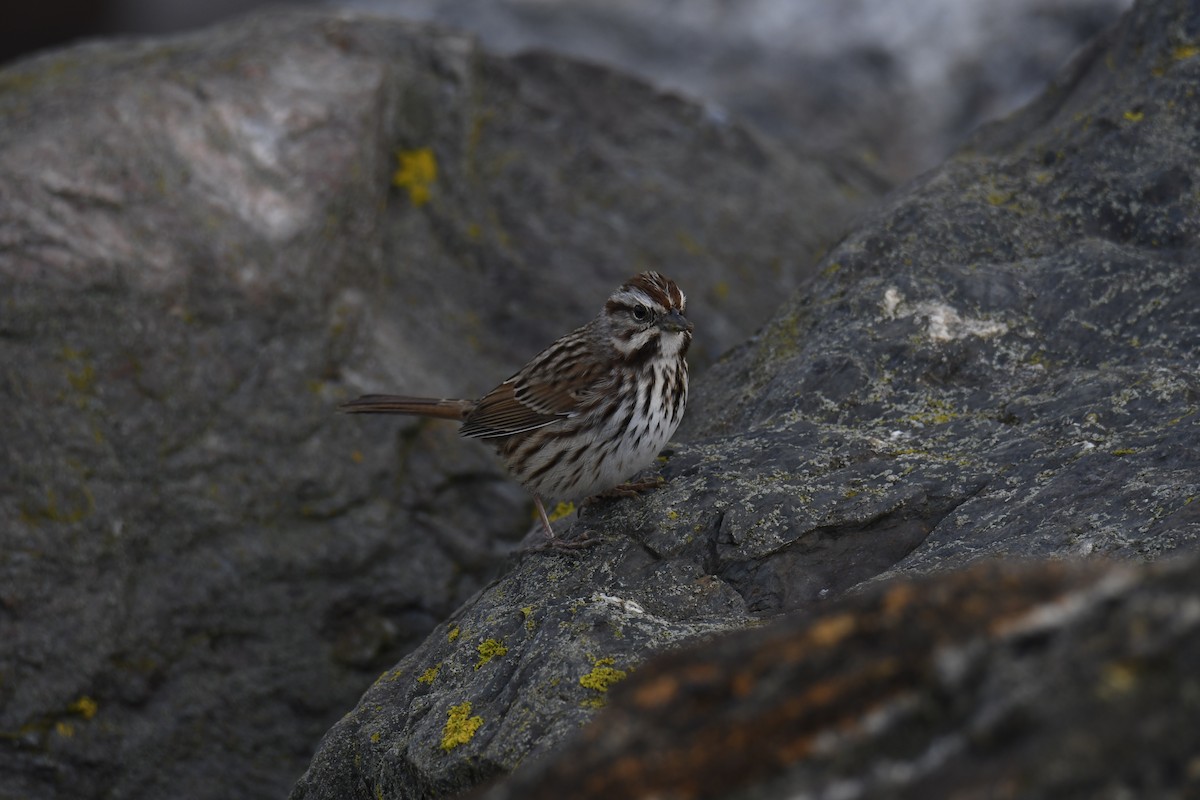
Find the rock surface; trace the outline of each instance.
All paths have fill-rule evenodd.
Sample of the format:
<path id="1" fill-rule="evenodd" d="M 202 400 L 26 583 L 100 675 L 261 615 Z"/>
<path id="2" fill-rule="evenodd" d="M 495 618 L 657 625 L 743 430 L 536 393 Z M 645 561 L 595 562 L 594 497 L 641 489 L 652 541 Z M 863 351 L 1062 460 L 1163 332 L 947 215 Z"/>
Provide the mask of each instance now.
<path id="1" fill-rule="evenodd" d="M 1193 797 L 1200 788 L 1200 731 L 1193 723 L 1200 706 L 1200 561 L 1193 559 L 1149 568 L 1068 569 L 1062 562 L 1018 569 L 991 564 L 895 584 L 827 605 L 818 616 L 804 615 L 689 647 L 656 659 L 614 690 L 611 706 L 560 750 L 481 795 L 484 800 L 825 797 L 886 798 L 1042 798 Z"/>
<path id="2" fill-rule="evenodd" d="M 917 796 L 928 786 L 967 787 L 983 777 L 1014 796 L 1057 796 L 1073 787 L 1183 791 L 1198 769 L 1173 748 L 1160 773 L 1103 781 L 1106 759 L 1140 711 L 1155 726 L 1155 742 L 1196 741 L 1173 689 L 1194 706 L 1195 647 L 1172 651 L 1195 627 L 1195 561 L 1174 571 L 1112 572 L 1121 588 L 1113 631 L 1105 631 L 1107 601 L 1084 602 L 1078 626 L 1052 630 L 1048 647 L 1074 657 L 1036 683 L 1033 697 L 1058 697 L 1073 675 L 1102 682 L 1059 697 L 1064 716 L 1022 712 L 1022 669 L 1038 669 L 1037 657 L 1017 664 L 1024 643 L 1002 637 L 1004 625 L 1105 582 L 1048 566 L 1015 576 L 952 570 L 997 557 L 1056 560 L 1098 555 L 1137 562 L 1196 551 L 1200 536 L 1200 277 L 1200 137 L 1200 7 L 1162 0 L 1139 3 L 1118 28 L 1085 51 L 1041 98 L 1013 118 L 983 131 L 947 164 L 895 197 L 824 257 L 821 280 L 791 300 L 762 331 L 698 380 L 679 444 L 663 460 L 664 486 L 640 499 L 590 506 L 575 524 L 605 539 L 567 566 L 563 556 L 527 555 L 380 680 L 329 734 L 293 798 L 441 797 L 520 767 L 499 798 L 581 774 L 566 760 L 585 750 L 607 769 L 595 785 L 645 767 L 641 743 L 667 740 L 671 704 L 644 740 L 629 736 L 629 713 L 677 696 L 673 681 L 694 679 L 699 697 L 679 690 L 680 702 L 751 715 L 772 704 L 793 710 L 799 731 L 826 731 L 825 738 L 779 752 L 756 783 L 733 796 L 773 798 L 822 787 L 888 793 L 890 766 L 938 770 L 899 782 Z M 738 634 L 645 668 L 618 711 L 560 754 L 547 752 L 653 652 L 699 632 L 697 622 L 732 628 L 775 613 L 817 609 L 829 598 L 855 592 L 829 615 L 786 624 L 802 640 L 842 613 L 867 621 L 892 595 L 870 587 L 875 581 L 951 571 L 949 576 L 891 591 L 930 596 L 925 643 L 910 653 L 904 631 L 880 631 L 880 640 L 838 642 L 818 675 L 835 681 L 841 664 L 895 663 L 916 703 L 934 697 L 954 713 L 871 720 L 861 706 L 850 716 L 897 738 L 858 751 L 840 750 L 821 720 L 809 720 L 807 686 L 757 677 L 743 686 L 754 702 L 723 709 L 724 684 L 710 666 L 752 657 L 771 634 Z M 937 749 L 963 741 L 976 723 L 984 760 L 1011 734 L 1024 755 L 989 760 L 987 776 L 971 776 L 973 748 Z M 1025 771 L 1066 730 L 1095 751 Z M 965 647 L 965 674 L 994 684 L 955 695 L 954 660 L 939 666 L 938 647 Z M 715 796 L 724 784 L 646 784 L 644 796 Z M 747 730 L 745 748 L 770 751 L 778 743 L 768 728 Z M 853 753 L 825 774 L 802 756 Z M 1166 631 L 1162 645 L 1139 649 L 1138 630 Z M 1107 690 L 1131 692 L 1129 706 L 1105 706 Z M 995 709 L 1017 708 L 1014 726 L 987 717 Z M 999 625 L 973 640 L 968 628 L 991 618 Z M 881 698 L 894 697 L 880 674 Z"/>
<path id="3" fill-rule="evenodd" d="M 550 0 L 326 0 L 331 3 L 430 20 L 479 35 L 487 47 L 510 53 L 529 48 L 547 49 L 609 65 L 685 94 L 807 150 L 834 159 L 858 152 L 891 180 L 902 180 L 936 166 L 981 123 L 1011 112 L 1037 94 L 1075 51 L 1114 22 L 1132 0 L 932 0 L 831 2 L 818 0 Z"/>
<path id="4" fill-rule="evenodd" d="M 594 315 L 608 292 L 635 270 L 657 266 L 681 280 L 702 323 L 697 366 L 749 335 L 870 195 L 870 190 L 631 79 L 552 57 L 496 58 L 461 36 L 351 15 L 272 13 L 179 39 L 89 44 L 11 66 L 0 73 L 0 399 L 4 412 L 0 475 L 0 797 L 279 798 L 301 774 L 318 740 L 373 680 L 486 583 L 530 521 L 530 502 L 476 443 L 459 442 L 450 426 L 338 417 L 336 402 L 368 390 L 476 394 L 508 375 L 551 339 Z"/>

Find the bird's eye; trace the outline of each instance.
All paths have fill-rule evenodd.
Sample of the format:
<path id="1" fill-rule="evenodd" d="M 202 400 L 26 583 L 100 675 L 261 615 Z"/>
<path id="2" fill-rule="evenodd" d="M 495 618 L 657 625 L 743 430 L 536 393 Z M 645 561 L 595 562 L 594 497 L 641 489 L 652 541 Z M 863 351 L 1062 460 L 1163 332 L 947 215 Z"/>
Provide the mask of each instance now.
<path id="1" fill-rule="evenodd" d="M 632 313 L 633 316 L 636 321 L 643 322 L 649 318 L 650 312 L 648 308 L 644 305 L 639 304 L 633 308 Z"/>

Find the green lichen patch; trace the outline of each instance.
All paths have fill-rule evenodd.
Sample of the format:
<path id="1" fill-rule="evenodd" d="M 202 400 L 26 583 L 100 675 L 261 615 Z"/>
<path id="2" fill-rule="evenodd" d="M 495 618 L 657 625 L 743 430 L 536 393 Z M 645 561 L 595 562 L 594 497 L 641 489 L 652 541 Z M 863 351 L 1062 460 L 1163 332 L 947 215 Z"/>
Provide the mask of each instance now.
<path id="1" fill-rule="evenodd" d="M 442 665 L 440 663 L 430 667 L 421 674 L 417 679 L 417 683 L 430 684 L 435 680 Z"/>

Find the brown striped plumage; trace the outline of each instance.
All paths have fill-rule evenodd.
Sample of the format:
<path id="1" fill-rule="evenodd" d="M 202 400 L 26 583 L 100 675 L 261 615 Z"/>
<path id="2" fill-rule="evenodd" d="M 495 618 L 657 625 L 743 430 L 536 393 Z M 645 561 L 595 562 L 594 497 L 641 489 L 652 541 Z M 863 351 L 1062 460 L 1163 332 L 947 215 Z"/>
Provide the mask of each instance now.
<path id="1" fill-rule="evenodd" d="M 686 298 L 673 281 L 654 271 L 634 276 L 611 295 L 600 314 L 588 324 L 558 339 L 517 372 L 478 401 L 369 394 L 341 406 L 350 413 L 398 413 L 461 420 L 463 436 L 490 440 L 513 476 L 534 495 L 535 503 L 548 535 L 554 536 L 542 501 L 582 499 L 616 486 L 650 464 L 678 427 L 686 404 L 688 381 L 686 355 L 694 326 L 685 318 Z"/>

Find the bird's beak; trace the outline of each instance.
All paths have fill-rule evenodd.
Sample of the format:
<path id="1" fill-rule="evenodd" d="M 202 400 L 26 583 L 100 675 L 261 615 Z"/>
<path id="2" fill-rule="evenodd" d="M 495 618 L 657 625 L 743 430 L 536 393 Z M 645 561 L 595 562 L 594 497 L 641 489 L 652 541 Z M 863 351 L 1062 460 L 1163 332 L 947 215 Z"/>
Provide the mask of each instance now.
<path id="1" fill-rule="evenodd" d="M 678 310 L 672 310 L 669 314 L 660 317 L 657 324 L 661 328 L 667 331 L 674 332 L 692 331 L 694 326 Z"/>

